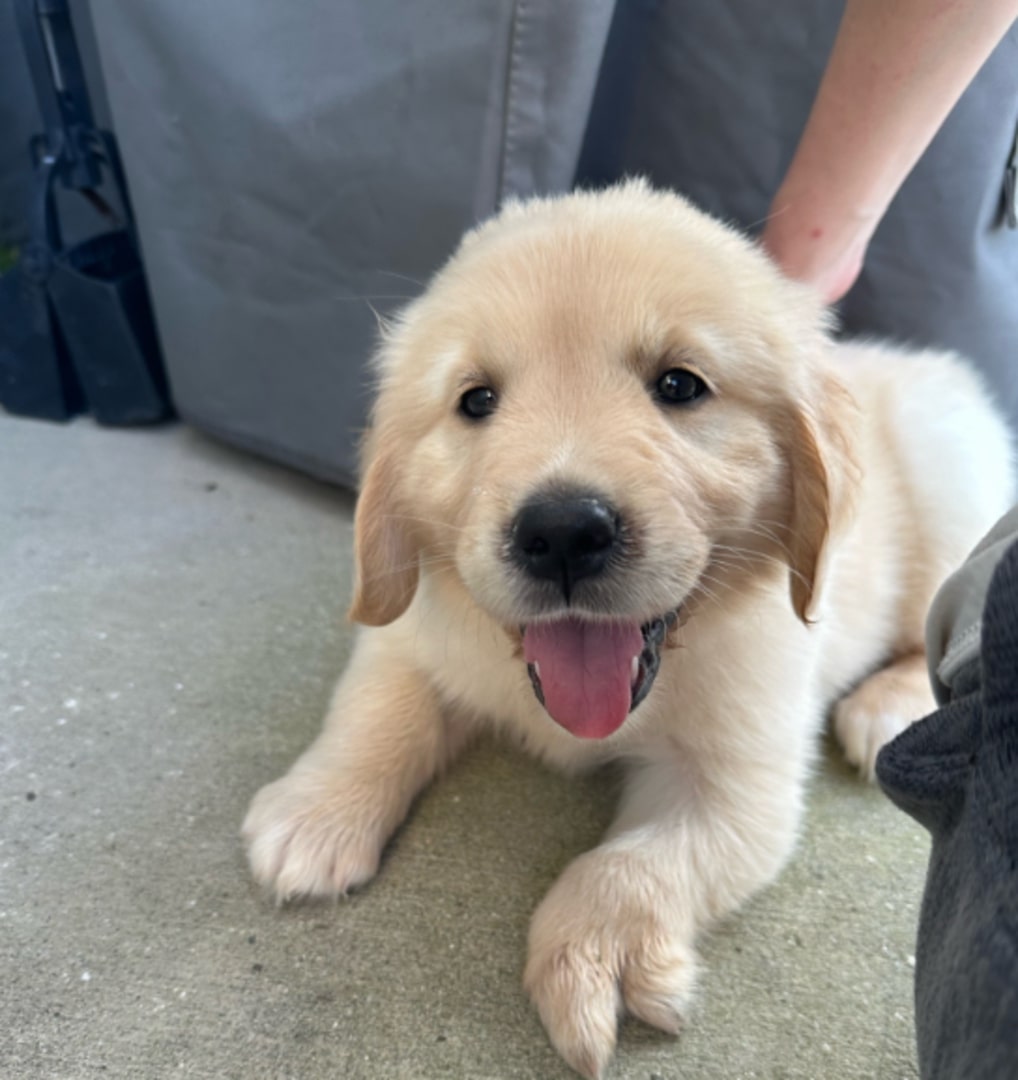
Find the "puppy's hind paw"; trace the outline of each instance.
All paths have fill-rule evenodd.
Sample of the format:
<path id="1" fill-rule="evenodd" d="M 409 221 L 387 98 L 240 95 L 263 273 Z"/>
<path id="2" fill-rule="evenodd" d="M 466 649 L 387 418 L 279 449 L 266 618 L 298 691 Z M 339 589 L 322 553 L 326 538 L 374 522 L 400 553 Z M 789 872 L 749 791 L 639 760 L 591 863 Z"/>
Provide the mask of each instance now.
<path id="1" fill-rule="evenodd" d="M 875 763 L 880 750 L 912 723 L 926 715 L 936 707 L 928 682 L 924 656 L 912 654 L 897 661 L 875 673 L 839 702 L 834 711 L 834 730 L 849 762 L 858 767 L 865 778 L 871 781 L 875 778 Z"/>
<path id="2" fill-rule="evenodd" d="M 849 698 L 837 705 L 834 718 L 835 732 L 849 763 L 857 767 L 862 777 L 868 781 L 874 781 L 876 759 L 882 747 L 891 741 L 911 723 L 894 713 L 885 711 L 873 712 L 859 708 Z"/>

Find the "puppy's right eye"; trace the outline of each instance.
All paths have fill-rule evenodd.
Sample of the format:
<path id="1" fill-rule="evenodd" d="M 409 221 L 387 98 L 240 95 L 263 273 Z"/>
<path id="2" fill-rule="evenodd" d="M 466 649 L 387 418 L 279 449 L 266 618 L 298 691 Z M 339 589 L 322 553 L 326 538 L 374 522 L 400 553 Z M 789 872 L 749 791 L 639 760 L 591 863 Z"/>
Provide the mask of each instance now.
<path id="1" fill-rule="evenodd" d="M 497 396 L 491 388 L 484 386 L 479 386 L 465 392 L 461 397 L 459 403 L 459 410 L 462 415 L 471 420 L 481 420 L 489 416 L 494 412 L 498 402 Z"/>
<path id="2" fill-rule="evenodd" d="M 708 387 L 704 380 L 694 372 L 683 368 L 672 368 L 663 373 L 655 385 L 655 395 L 661 403 L 667 406 L 679 406 L 691 404 L 708 392 Z"/>

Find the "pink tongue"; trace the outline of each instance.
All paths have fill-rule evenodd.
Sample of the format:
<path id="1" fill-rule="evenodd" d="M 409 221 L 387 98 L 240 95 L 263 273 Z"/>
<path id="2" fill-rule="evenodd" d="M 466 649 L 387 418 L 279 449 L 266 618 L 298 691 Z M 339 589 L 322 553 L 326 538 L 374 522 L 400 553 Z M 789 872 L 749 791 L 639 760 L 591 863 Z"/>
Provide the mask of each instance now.
<path id="1" fill-rule="evenodd" d="M 630 711 L 632 659 L 642 653 L 643 641 L 639 625 L 588 621 L 574 617 L 527 626 L 523 637 L 524 657 L 528 664 L 537 664 L 545 707 L 554 720 L 580 738 L 605 738 L 621 726 Z"/>

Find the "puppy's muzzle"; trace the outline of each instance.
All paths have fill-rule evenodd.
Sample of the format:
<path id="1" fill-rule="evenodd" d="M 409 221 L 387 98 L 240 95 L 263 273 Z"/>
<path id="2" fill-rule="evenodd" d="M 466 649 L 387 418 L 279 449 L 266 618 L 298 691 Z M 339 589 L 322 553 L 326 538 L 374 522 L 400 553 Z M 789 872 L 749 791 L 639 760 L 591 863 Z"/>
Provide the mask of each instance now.
<path id="1" fill-rule="evenodd" d="M 520 625 L 524 658 L 535 695 L 554 721 L 577 737 L 600 739 L 613 734 L 648 694 L 658 672 L 662 646 L 678 615 L 674 609 L 648 621 L 613 612 L 609 596 L 598 596 L 598 578 L 610 587 L 614 572 L 616 589 L 624 583 L 625 565 L 633 546 L 630 530 L 617 508 L 596 492 L 572 489 L 546 489 L 535 493 L 522 505 L 508 527 L 504 554 L 543 592 L 545 612 Z M 592 585 L 578 597 L 580 611 L 572 602 L 578 586 L 588 582 Z M 583 612 L 593 601 L 598 615 Z M 560 599 L 547 595 L 549 584 Z"/>
<path id="2" fill-rule="evenodd" d="M 514 563 L 533 578 L 557 584 L 568 604 L 577 581 L 603 573 L 621 544 L 621 519 L 617 510 L 608 502 L 593 494 L 575 494 L 563 497 L 548 495 L 533 498 L 523 505 L 511 524 L 509 550 Z"/>

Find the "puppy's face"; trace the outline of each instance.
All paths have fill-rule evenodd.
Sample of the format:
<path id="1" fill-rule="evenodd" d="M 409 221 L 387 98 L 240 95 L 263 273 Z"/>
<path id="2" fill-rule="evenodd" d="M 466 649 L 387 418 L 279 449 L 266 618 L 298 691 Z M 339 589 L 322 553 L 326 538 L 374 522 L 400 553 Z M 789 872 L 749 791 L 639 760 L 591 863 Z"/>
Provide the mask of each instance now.
<path id="1" fill-rule="evenodd" d="M 810 610 L 839 484 L 827 442 L 840 431 L 840 398 L 815 361 L 825 347 L 818 307 L 802 290 L 789 284 L 744 240 L 672 197 L 632 185 L 613 191 L 515 207 L 467 238 L 458 253 L 393 331 L 380 352 L 381 381 L 357 522 L 358 584 L 351 616 L 370 625 L 390 622 L 409 605 L 421 571 L 449 578 L 521 643 L 535 691 L 555 720 L 581 737 L 602 737 L 615 731 L 652 688 L 662 641 L 680 614 L 758 574 L 771 574 L 778 558 L 792 570 L 792 601 L 803 619 Z"/>

